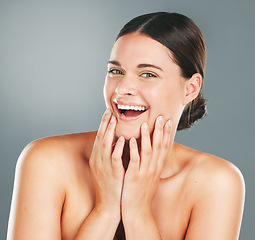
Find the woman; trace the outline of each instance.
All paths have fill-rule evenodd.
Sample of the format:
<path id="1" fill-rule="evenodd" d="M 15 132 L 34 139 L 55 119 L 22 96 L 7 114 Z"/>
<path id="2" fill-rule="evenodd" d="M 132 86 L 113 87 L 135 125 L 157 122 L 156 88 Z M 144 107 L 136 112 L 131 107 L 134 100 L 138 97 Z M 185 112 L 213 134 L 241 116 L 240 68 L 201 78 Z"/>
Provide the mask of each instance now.
<path id="1" fill-rule="evenodd" d="M 228 240 L 238 239 L 244 203 L 244 184 L 242 176 L 238 169 L 230 163 L 217 157 L 188 148 L 174 142 L 174 137 L 177 130 L 190 128 L 194 122 L 205 115 L 205 101 L 202 95 L 202 87 L 204 75 L 206 52 L 203 37 L 197 26 L 188 18 L 180 14 L 159 12 L 140 16 L 128 22 L 120 32 L 113 46 L 108 64 L 108 71 L 105 82 L 104 93 L 107 109 L 104 114 L 98 132 L 92 132 L 47 138 L 36 141 L 27 146 L 18 159 L 8 233 L 8 239 L 94 239 L 154 239 L 183 239 L 190 240 L 207 239 Z"/>

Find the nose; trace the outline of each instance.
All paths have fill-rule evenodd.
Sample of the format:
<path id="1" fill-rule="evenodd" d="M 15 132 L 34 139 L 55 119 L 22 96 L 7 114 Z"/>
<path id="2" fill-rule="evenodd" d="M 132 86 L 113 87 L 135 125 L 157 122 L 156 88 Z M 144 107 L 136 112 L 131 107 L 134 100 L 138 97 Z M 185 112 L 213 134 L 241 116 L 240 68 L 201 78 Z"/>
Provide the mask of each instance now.
<path id="1" fill-rule="evenodd" d="M 129 78 L 131 77 L 124 76 L 119 82 L 115 90 L 116 93 L 121 96 L 128 95 L 135 95 L 136 93 L 136 88 L 134 79 Z"/>

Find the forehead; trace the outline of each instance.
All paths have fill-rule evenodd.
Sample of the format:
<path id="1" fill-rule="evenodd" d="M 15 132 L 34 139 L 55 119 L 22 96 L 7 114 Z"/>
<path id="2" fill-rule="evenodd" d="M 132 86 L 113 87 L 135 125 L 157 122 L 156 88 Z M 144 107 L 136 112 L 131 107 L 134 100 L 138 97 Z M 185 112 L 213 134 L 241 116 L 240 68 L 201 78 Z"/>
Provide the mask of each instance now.
<path id="1" fill-rule="evenodd" d="M 129 64 L 134 64 L 134 65 L 142 63 L 157 64 L 164 68 L 165 67 L 169 66 L 169 64 L 174 64 L 172 60 L 172 55 L 169 49 L 157 41 L 145 35 L 138 33 L 131 33 L 123 36 L 118 39 L 114 44 L 112 49 L 111 54 L 110 60 L 116 60 L 124 65 L 126 64 L 131 65 Z"/>

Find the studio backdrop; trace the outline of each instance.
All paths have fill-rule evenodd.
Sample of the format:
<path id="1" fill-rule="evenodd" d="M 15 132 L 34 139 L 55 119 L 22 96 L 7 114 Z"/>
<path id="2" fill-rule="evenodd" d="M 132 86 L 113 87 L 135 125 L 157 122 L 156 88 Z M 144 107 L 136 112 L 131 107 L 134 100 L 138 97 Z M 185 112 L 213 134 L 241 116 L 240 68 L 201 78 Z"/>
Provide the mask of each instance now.
<path id="1" fill-rule="evenodd" d="M 234 0 L 128 0 L 124 1 L 118 0 L 75 0 L 71 1 L 65 0 L 0 0 L 0 154 L 1 158 L 0 177 L 0 239 L 5 239 L 9 214 L 16 161 L 23 148 L 33 140 L 49 136 L 97 130 L 105 107 L 103 96 L 103 89 L 106 67 L 112 45 L 119 30 L 128 20 L 140 14 L 158 11 L 178 12 L 187 15 L 200 27 L 205 38 L 207 49 L 207 63 L 204 86 L 204 95 L 208 102 L 208 115 L 191 129 L 177 133 L 176 141 L 189 147 L 224 158 L 238 166 L 244 175 L 247 190 L 244 217 L 240 236 L 241 240 L 252 240 L 255 235 L 255 191 L 254 124 L 255 120 L 254 105 L 254 96 L 255 82 L 254 78 L 255 34 L 255 1 L 251 0 L 238 1 Z"/>

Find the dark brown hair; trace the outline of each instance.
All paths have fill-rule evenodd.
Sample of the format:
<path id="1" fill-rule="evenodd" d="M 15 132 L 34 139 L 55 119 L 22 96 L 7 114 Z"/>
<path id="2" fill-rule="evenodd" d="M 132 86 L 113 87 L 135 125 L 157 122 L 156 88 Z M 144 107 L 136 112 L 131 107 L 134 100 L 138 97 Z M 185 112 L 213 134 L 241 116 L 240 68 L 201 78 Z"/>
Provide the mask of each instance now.
<path id="1" fill-rule="evenodd" d="M 139 16 L 133 19 L 124 26 L 119 33 L 116 40 L 127 33 L 138 32 L 146 35 L 157 41 L 165 46 L 170 50 L 177 65 L 180 67 L 183 77 L 188 79 L 192 77 L 193 74 L 197 73 L 201 74 L 203 80 L 204 79 L 204 75 L 206 60 L 206 50 L 204 40 L 200 30 L 192 20 L 185 16 L 177 13 L 157 12 Z M 206 100 L 203 98 L 202 87 L 197 97 L 191 102 L 187 104 L 181 116 L 177 130 L 183 130 L 191 127 L 196 120 L 203 118 L 206 114 Z"/>

